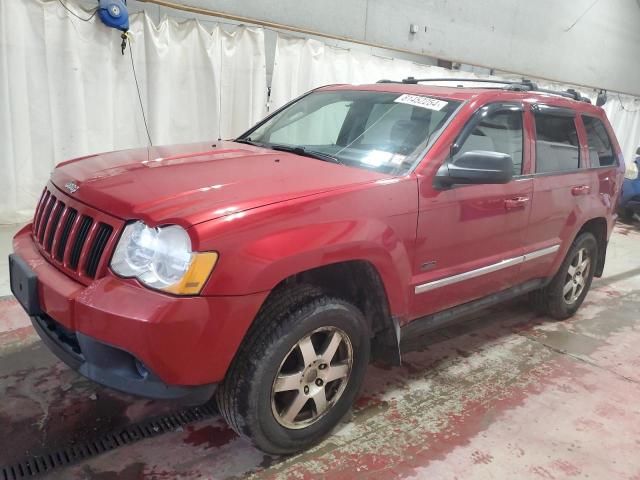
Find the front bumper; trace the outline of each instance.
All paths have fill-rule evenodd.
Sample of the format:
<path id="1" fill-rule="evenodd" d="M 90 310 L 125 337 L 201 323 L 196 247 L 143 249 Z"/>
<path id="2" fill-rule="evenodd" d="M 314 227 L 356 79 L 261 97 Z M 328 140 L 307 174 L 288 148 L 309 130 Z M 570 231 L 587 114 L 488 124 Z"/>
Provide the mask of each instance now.
<path id="1" fill-rule="evenodd" d="M 155 399 L 178 400 L 184 403 L 197 405 L 209 401 L 216 389 L 216 383 L 198 386 L 188 386 L 168 385 L 151 372 L 132 355 L 122 350 L 112 347 L 79 332 L 71 332 L 46 315 L 37 315 L 31 317 L 34 328 L 43 341 L 56 356 L 69 366 L 91 380 L 103 385 L 126 393 Z"/>
<path id="2" fill-rule="evenodd" d="M 43 259 L 32 239 L 29 225 L 14 237 L 14 257 L 25 263 L 36 279 L 37 309 L 30 312 L 34 326 L 48 347 L 66 363 L 87 377 L 99 383 L 128 393 L 154 398 L 181 399 L 190 403 L 195 403 L 212 394 L 216 383 L 222 381 L 239 345 L 268 292 L 244 296 L 212 297 L 176 297 L 147 289 L 131 281 L 121 279 L 109 274 L 86 286 L 73 280 Z"/>

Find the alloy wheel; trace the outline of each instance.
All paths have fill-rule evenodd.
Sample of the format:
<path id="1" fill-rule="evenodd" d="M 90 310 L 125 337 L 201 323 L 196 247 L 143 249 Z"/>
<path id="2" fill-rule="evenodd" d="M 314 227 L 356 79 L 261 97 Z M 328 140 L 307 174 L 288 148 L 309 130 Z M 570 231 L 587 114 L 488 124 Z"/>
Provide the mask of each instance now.
<path id="1" fill-rule="evenodd" d="M 286 428 L 293 429 L 305 428 L 316 422 L 329 411 L 340 398 L 348 384 L 353 362 L 353 347 L 347 334 L 336 327 L 320 327 L 298 341 L 285 357 L 273 382 L 271 398 L 273 415 L 279 424 Z"/>
<path id="2" fill-rule="evenodd" d="M 577 251 L 568 268 L 563 289 L 563 296 L 566 303 L 570 305 L 576 302 L 582 293 L 585 287 L 587 279 L 589 278 L 589 271 L 591 264 L 591 259 L 588 251 L 586 248 L 582 248 Z"/>

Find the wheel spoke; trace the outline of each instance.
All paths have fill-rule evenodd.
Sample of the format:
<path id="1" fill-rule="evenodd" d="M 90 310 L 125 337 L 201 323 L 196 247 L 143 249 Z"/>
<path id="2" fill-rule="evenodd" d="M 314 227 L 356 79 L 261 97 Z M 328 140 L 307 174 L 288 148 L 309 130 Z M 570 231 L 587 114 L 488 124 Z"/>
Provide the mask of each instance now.
<path id="1" fill-rule="evenodd" d="M 313 345 L 311 341 L 311 337 L 309 336 L 302 339 L 298 344 L 301 353 L 303 358 L 304 365 L 307 366 L 311 365 L 317 358 L 318 356 Z"/>
<path id="2" fill-rule="evenodd" d="M 585 283 L 585 281 L 584 277 L 580 275 L 576 277 L 577 285 L 581 287 L 583 287 Z"/>
<path id="3" fill-rule="evenodd" d="M 586 258 L 580 265 L 580 270 L 581 270 L 583 275 L 586 275 L 588 271 L 590 264 L 590 262 L 589 258 Z"/>
<path id="4" fill-rule="evenodd" d="M 575 301 L 575 300 L 577 296 L 577 292 L 578 284 L 573 284 L 572 293 L 571 292 L 571 297 L 570 301 L 572 302 Z"/>
<path id="5" fill-rule="evenodd" d="M 289 422 L 293 422 L 304 406 L 308 402 L 308 397 L 303 394 L 299 392 L 293 401 L 287 409 L 282 416 L 285 420 Z"/>
<path id="6" fill-rule="evenodd" d="M 566 296 L 573 288 L 573 282 L 571 279 L 570 281 L 566 283 L 563 289 L 563 296 L 567 297 Z"/>
<path id="7" fill-rule="evenodd" d="M 580 265 L 582 263 L 583 259 L 583 249 L 580 249 L 578 252 L 577 266 L 578 265 Z"/>
<path id="8" fill-rule="evenodd" d="M 312 397 L 313 401 L 315 405 L 316 410 L 316 414 L 319 415 L 323 413 L 327 408 L 326 392 L 324 388 L 320 388 Z"/>
<path id="9" fill-rule="evenodd" d="M 349 366 L 345 364 L 340 364 L 338 365 L 333 365 L 329 366 L 325 375 L 324 376 L 325 382 L 330 382 L 347 376 L 349 372 Z"/>
<path id="10" fill-rule="evenodd" d="M 300 384 L 302 372 L 298 372 L 293 374 L 279 374 L 276 380 L 274 387 L 274 392 L 281 392 L 286 391 L 297 390 L 300 388 Z"/>
<path id="11" fill-rule="evenodd" d="M 578 267 L 571 265 L 570 264 L 567 271 L 569 276 L 572 277 L 574 276 L 577 268 Z"/>
<path id="12" fill-rule="evenodd" d="M 340 333 L 336 332 L 333 332 L 330 340 L 328 345 L 322 355 L 323 360 L 328 364 L 331 362 L 339 346 L 342 341 L 342 337 Z"/>

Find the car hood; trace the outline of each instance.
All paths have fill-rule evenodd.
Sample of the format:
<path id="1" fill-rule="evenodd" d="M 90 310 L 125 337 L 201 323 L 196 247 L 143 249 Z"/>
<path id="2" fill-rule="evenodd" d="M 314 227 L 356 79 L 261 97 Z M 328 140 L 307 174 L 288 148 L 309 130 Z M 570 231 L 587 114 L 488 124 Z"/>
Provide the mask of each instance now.
<path id="1" fill-rule="evenodd" d="M 187 226 L 235 213 L 262 206 L 342 188 L 354 184 L 370 182 L 389 177 L 376 172 L 334 164 L 328 162 L 284 152 L 280 152 L 233 142 L 220 142 L 214 146 L 208 143 L 128 150 L 89 156 L 61 163 L 52 174 L 52 183 L 59 189 L 79 201 L 123 219 L 141 219 L 153 225 L 175 223 Z"/>

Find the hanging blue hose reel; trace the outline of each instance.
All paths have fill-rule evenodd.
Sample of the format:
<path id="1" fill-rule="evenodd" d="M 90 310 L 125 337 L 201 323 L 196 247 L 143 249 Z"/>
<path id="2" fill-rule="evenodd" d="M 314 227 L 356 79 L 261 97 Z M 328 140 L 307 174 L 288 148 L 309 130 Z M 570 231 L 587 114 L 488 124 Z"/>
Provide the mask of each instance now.
<path id="1" fill-rule="evenodd" d="M 129 18 L 128 9 L 126 4 L 126 0 L 99 0 L 98 14 L 100 19 L 106 26 L 120 30 L 124 32 L 127 32 L 129 28 Z"/>

